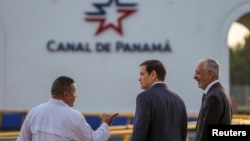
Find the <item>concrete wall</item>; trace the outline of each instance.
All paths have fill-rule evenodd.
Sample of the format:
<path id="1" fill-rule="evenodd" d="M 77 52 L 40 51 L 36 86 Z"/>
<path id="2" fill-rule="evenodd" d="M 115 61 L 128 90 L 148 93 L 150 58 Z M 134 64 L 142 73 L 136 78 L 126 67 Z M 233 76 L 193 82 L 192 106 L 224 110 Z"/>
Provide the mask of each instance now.
<path id="1" fill-rule="evenodd" d="M 42 102 L 46 102 L 50 97 L 50 89 L 52 81 L 60 75 L 67 75 L 72 77 L 76 80 L 78 95 L 75 108 L 85 112 L 134 112 L 136 95 L 141 92 L 138 80 L 139 74 L 139 64 L 146 59 L 159 59 L 166 64 L 168 73 L 166 82 L 170 88 L 180 93 L 186 104 L 189 113 L 197 113 L 199 109 L 202 91 L 197 86 L 197 82 L 193 80 L 194 70 L 199 59 L 205 57 L 212 57 L 219 60 L 221 64 L 221 82 L 229 91 L 229 60 L 227 42 L 227 36 L 230 25 L 241 16 L 250 11 L 249 0 L 194 1 L 162 0 L 153 1 L 149 0 L 140 1 L 120 0 L 120 3 L 132 3 L 137 5 L 127 7 L 137 11 L 122 20 L 122 35 L 111 27 L 95 36 L 99 23 L 86 21 L 87 12 L 94 13 L 98 11 L 93 5 L 94 3 L 101 4 L 107 2 L 98 0 L 89 1 L 77 0 L 72 1 L 64 0 L 21 0 L 17 1 L 7 0 L 0 0 L 0 7 L 0 73 L 0 107 L 7 109 L 28 109 Z M 117 26 L 116 22 L 120 12 L 113 11 L 112 13 L 106 13 L 105 17 L 112 20 L 113 26 Z M 170 50 L 149 52 L 145 48 L 153 48 L 155 43 L 163 48 L 167 45 Z M 70 43 L 74 48 L 83 49 L 76 51 L 57 51 Z M 122 4 L 113 5 L 104 7 L 103 11 L 114 10 L 118 7 L 123 8 Z M 143 51 L 127 51 L 136 44 Z M 117 51 L 118 46 L 123 49 Z M 98 51 L 99 46 L 103 51 Z M 58 50 L 53 52 L 50 50 Z"/>

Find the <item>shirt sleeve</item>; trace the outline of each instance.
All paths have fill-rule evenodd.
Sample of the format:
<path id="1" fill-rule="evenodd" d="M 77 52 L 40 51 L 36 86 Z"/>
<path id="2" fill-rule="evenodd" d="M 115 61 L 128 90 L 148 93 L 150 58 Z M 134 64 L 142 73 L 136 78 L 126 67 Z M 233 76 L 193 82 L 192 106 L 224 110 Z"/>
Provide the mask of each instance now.
<path id="1" fill-rule="evenodd" d="M 76 130 L 76 134 L 80 140 L 98 141 L 107 141 L 109 139 L 110 135 L 109 128 L 108 124 L 104 123 L 103 123 L 95 130 L 92 129 L 90 125 L 86 122 L 85 118 L 82 118 L 82 120 L 80 124 L 79 123 L 79 128 L 80 129 Z"/>
<path id="2" fill-rule="evenodd" d="M 30 128 L 31 126 L 29 125 L 31 125 L 29 121 L 28 120 L 24 120 L 24 121 L 21 128 L 19 135 L 17 139 L 17 141 L 31 141 L 32 137 L 31 129 Z"/>

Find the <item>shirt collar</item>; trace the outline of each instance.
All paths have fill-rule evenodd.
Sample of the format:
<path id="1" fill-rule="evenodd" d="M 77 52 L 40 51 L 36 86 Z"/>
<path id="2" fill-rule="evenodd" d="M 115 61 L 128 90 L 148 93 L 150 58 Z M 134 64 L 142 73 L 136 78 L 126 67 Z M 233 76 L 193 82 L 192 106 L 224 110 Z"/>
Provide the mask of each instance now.
<path id="1" fill-rule="evenodd" d="M 69 106 L 67 104 L 63 102 L 63 100 L 56 99 L 52 98 L 50 98 L 48 102 L 54 104 L 64 106 Z"/>
<path id="2" fill-rule="evenodd" d="M 151 87 L 156 84 L 164 84 L 164 82 L 160 81 L 156 82 L 151 85 Z"/>
<path id="3" fill-rule="evenodd" d="M 208 91 L 215 83 L 219 82 L 219 80 L 218 80 L 214 80 L 216 81 L 212 81 L 206 88 L 204 92 L 206 95 Z"/>

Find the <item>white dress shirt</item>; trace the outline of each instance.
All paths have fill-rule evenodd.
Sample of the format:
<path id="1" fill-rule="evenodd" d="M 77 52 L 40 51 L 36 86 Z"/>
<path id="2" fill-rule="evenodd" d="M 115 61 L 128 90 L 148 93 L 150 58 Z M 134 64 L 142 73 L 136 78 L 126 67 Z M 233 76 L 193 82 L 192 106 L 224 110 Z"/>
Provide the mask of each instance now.
<path id="1" fill-rule="evenodd" d="M 100 127 L 95 131 L 94 131 L 86 121 L 83 115 L 78 111 L 70 107 L 65 103 L 61 100 L 57 100 L 52 98 L 48 102 L 39 105 L 31 109 L 27 115 L 22 126 L 20 133 L 16 141 L 107 141 L 110 135 L 108 124 L 102 123 Z"/>
<path id="2" fill-rule="evenodd" d="M 216 81 L 211 82 L 206 88 L 204 91 L 205 96 L 209 90 L 215 83 L 219 82 L 219 80 L 214 80 Z"/>

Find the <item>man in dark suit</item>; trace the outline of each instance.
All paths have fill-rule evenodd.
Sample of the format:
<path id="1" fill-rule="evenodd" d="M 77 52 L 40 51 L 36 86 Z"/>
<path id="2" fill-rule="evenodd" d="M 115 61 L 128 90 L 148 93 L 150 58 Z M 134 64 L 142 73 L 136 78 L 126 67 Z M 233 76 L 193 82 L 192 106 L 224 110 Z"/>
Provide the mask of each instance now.
<path id="1" fill-rule="evenodd" d="M 204 96 L 203 101 L 200 110 L 197 122 L 196 129 L 195 141 L 207 141 L 208 139 L 208 134 L 207 129 L 208 125 L 227 125 L 231 124 L 232 116 L 232 109 L 231 102 L 229 96 L 219 81 L 219 64 L 216 60 L 208 58 L 209 59 L 202 59 L 199 61 L 195 71 L 194 79 L 198 82 L 198 87 L 204 90 Z"/>
<path id="2" fill-rule="evenodd" d="M 183 101 L 179 95 L 175 92 L 169 89 L 164 82 L 166 74 L 165 66 L 158 60 L 148 60 L 140 64 L 140 75 L 139 79 L 141 88 L 145 90 L 138 95 L 136 99 L 136 106 L 134 126 L 133 125 L 132 141 L 185 141 L 187 136 L 187 116 L 186 107 Z"/>

